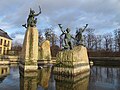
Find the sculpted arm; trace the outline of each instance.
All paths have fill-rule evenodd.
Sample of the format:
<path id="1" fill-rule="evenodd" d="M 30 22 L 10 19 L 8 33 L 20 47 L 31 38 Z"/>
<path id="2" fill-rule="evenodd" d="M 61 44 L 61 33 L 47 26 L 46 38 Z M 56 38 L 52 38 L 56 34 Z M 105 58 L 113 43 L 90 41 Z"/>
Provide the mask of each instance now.
<path id="1" fill-rule="evenodd" d="M 62 27 L 61 24 L 58 24 L 62 32 L 62 34 L 65 34 L 65 30 L 64 32 Z"/>
<path id="2" fill-rule="evenodd" d="M 77 39 L 71 35 L 71 39 L 72 37 L 75 41 Z"/>
<path id="3" fill-rule="evenodd" d="M 64 35 L 64 34 L 63 32 L 60 36 L 60 37 Z"/>
<path id="4" fill-rule="evenodd" d="M 84 32 L 88 25 L 87 23 L 86 25 L 82 31 L 83 32 Z"/>
<path id="5" fill-rule="evenodd" d="M 41 14 L 41 9 L 39 5 L 39 13 L 35 14 L 33 15 L 35 16 L 39 16 L 37 15 Z"/>

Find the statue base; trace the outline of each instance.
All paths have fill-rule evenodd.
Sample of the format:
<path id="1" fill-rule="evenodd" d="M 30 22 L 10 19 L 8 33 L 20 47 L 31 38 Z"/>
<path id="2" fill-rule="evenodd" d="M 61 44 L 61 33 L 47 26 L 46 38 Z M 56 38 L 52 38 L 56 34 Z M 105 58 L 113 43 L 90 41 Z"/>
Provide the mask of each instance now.
<path id="1" fill-rule="evenodd" d="M 56 59 L 56 65 L 54 67 L 54 74 L 57 76 L 54 78 L 62 80 L 63 79 L 67 77 L 71 77 L 72 78 L 76 77 L 80 75 L 88 75 L 90 70 L 89 62 L 87 53 L 87 49 L 83 46 L 79 45 L 81 46 L 77 46 L 72 49 L 73 50 L 65 51 L 61 51 L 57 54 Z M 61 77 L 56 77 L 59 76 Z"/>
<path id="2" fill-rule="evenodd" d="M 31 72 L 36 72 L 38 68 L 38 63 L 37 65 L 38 57 L 38 31 L 36 27 L 28 27 L 26 31 L 26 32 L 23 44 L 21 55 L 20 64 L 19 63 L 20 73 L 23 74 L 24 76 L 28 76 L 27 75 L 28 70 L 31 74 Z"/>
<path id="3" fill-rule="evenodd" d="M 32 64 L 28 64 L 28 62 L 26 62 L 20 61 L 19 66 L 19 73 L 24 76 L 26 77 L 27 76 L 33 76 L 31 75 L 36 76 L 37 76 L 38 68 L 38 63 L 36 62 L 32 62 Z M 28 75 L 28 73 L 29 73 L 29 74 Z"/>

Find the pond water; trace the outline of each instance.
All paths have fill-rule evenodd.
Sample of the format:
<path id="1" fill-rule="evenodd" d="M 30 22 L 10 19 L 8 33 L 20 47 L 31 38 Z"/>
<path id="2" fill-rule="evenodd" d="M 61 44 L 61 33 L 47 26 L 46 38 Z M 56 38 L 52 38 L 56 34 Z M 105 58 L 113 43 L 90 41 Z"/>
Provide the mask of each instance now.
<path id="1" fill-rule="evenodd" d="M 43 77 L 47 77 L 48 74 L 46 72 L 45 76 L 43 75 L 38 75 L 43 78 L 39 79 L 40 78 L 34 79 L 37 77 L 29 78 L 25 78 L 21 76 L 20 77 L 19 71 L 19 67 L 17 66 L 0 66 L 0 90 L 36 90 L 34 89 L 39 90 L 120 90 L 120 68 L 118 67 L 112 67 L 106 66 L 108 67 L 102 66 L 92 66 L 90 71 L 90 75 L 89 76 L 82 79 L 76 83 L 59 82 L 54 80 L 54 75 L 51 75 L 50 79 L 48 78 L 43 79 L 45 78 Z M 38 81 L 40 80 L 44 82 L 45 81 L 47 82 L 49 80 L 48 86 L 49 87 L 44 89 L 44 85 L 47 85 L 47 83 L 42 83 Z M 49 71 L 49 69 L 46 70 Z"/>

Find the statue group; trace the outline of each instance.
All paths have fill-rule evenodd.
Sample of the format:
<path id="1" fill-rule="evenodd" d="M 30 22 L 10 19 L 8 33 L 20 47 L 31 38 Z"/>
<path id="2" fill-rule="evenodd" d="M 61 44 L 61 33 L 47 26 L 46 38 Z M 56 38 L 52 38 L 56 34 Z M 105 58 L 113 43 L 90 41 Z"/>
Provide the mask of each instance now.
<path id="1" fill-rule="evenodd" d="M 87 28 L 88 24 L 85 25 L 87 26 L 84 26 L 83 30 L 81 27 L 80 29 L 76 31 L 76 34 L 74 38 L 70 33 L 70 28 L 68 28 L 65 30 L 63 30 L 62 24 L 58 24 L 60 29 L 61 29 L 62 33 L 60 36 L 60 40 L 61 38 L 64 34 L 64 37 L 61 43 L 62 43 L 62 47 L 63 46 L 65 50 L 71 50 L 73 47 L 72 40 L 73 38 L 76 42 L 76 45 L 83 45 L 83 38 L 82 34 L 85 30 Z M 36 15 L 35 11 L 30 8 L 30 12 L 28 16 L 27 23 L 28 24 L 21 25 L 26 28 L 31 27 L 36 27 L 37 20 L 38 19 L 34 17 L 39 16 L 37 15 L 41 14 L 41 9 L 39 5 L 39 11 Z"/>
<path id="2" fill-rule="evenodd" d="M 66 35 L 64 37 L 64 41 L 65 45 L 61 45 L 65 48 L 63 49 L 72 49 L 73 47 L 71 40 L 71 39 L 75 39 L 70 33 L 70 29 L 68 28 L 67 27 L 66 31 L 63 31 L 62 25 L 60 24 L 58 24 L 62 32 L 62 35 L 61 33 L 60 37 L 64 35 Z"/>
<path id="3" fill-rule="evenodd" d="M 65 32 L 65 29 L 64 31 L 62 25 L 60 24 L 58 24 L 62 32 L 61 36 L 60 34 L 60 39 L 64 34 L 64 40 L 61 40 L 64 41 L 64 45 L 63 42 L 62 42 L 62 46 L 65 48 L 63 49 L 70 50 L 73 48 L 72 40 L 70 39 L 74 39 L 76 41 L 76 45 L 83 45 L 83 37 L 82 33 L 84 32 L 88 25 L 87 23 L 86 26 L 82 29 L 81 27 L 80 29 L 76 31 L 76 34 L 74 38 L 70 33 L 70 29 L 68 27 Z"/>

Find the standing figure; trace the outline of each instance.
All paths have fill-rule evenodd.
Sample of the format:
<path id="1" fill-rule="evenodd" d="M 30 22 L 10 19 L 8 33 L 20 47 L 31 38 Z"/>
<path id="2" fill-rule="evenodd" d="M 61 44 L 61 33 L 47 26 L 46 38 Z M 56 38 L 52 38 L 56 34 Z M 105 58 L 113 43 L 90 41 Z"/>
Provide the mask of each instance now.
<path id="1" fill-rule="evenodd" d="M 22 26 L 26 28 L 30 26 L 31 27 L 32 27 L 36 26 L 37 20 L 38 19 L 34 17 L 39 16 L 37 15 L 41 14 L 41 9 L 39 5 L 39 13 L 35 14 L 35 11 L 30 8 L 30 13 L 27 20 L 27 27 L 26 24 L 22 25 Z"/>
<path id="2" fill-rule="evenodd" d="M 84 32 L 88 25 L 87 23 L 86 26 L 82 29 L 83 28 L 78 28 L 80 29 L 76 31 L 75 40 L 76 38 L 76 45 L 80 45 L 81 44 L 82 46 L 83 42 L 83 37 L 82 33 Z"/>
<path id="3" fill-rule="evenodd" d="M 68 28 L 67 27 L 66 31 L 63 31 L 61 24 L 58 24 L 62 32 L 63 33 L 59 36 L 62 37 L 64 34 L 64 44 L 66 45 L 61 45 L 65 48 L 63 49 L 72 49 L 73 47 L 71 40 L 72 37 L 74 40 L 74 36 L 73 38 L 72 35 L 70 33 L 70 29 Z"/>

